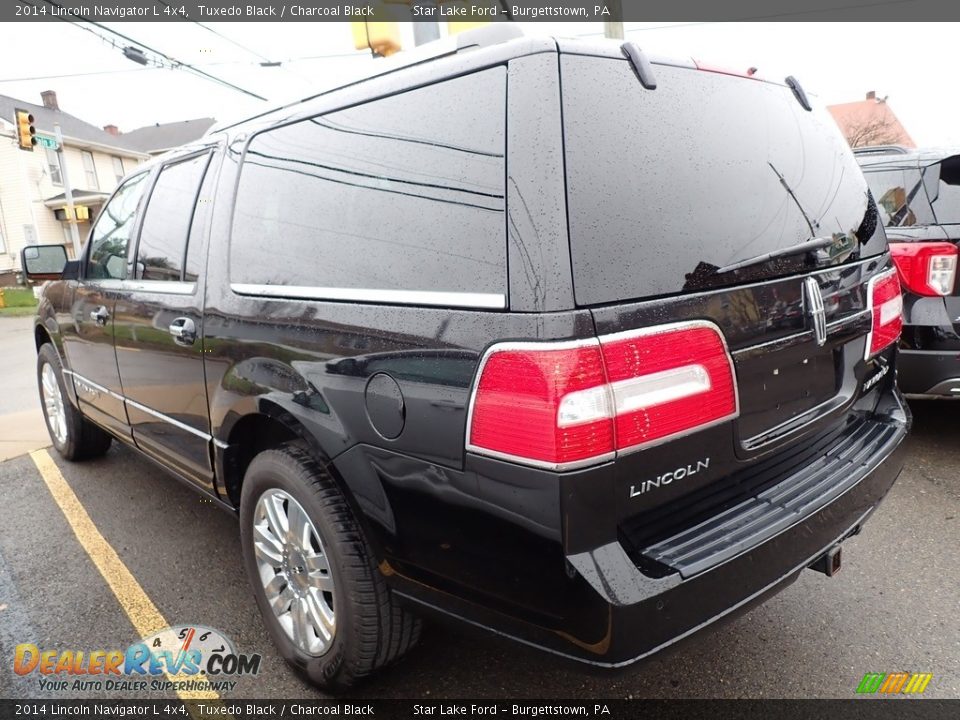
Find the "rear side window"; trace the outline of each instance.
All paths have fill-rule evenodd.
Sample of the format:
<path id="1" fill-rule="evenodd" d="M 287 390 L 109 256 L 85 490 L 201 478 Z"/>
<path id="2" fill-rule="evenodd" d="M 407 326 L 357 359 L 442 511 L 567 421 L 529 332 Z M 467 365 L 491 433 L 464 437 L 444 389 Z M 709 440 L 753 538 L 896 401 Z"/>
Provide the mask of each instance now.
<path id="1" fill-rule="evenodd" d="M 867 188 L 852 154 L 830 116 L 822 109 L 806 112 L 788 88 L 776 84 L 683 68 L 655 65 L 656 90 L 644 89 L 627 60 L 564 55 L 561 64 L 570 238 L 576 300 L 583 305 L 665 295 L 803 271 L 803 257 L 763 263 L 735 276 L 729 267 L 816 237 L 833 237 L 835 245 L 821 262 L 829 265 L 885 250 L 883 231 L 876 232 L 875 212 L 868 202 Z"/>
<path id="2" fill-rule="evenodd" d="M 231 283 L 237 284 L 302 286 L 316 289 L 319 297 L 329 288 L 359 291 L 347 296 L 362 299 L 362 290 L 506 293 L 506 247 L 504 217 L 505 68 L 499 67 L 273 129 L 254 136 L 246 150 L 236 200 L 230 255 Z"/>
<path id="3" fill-rule="evenodd" d="M 143 280 L 180 281 L 198 191 L 210 157 L 209 152 L 162 168 L 148 201 L 140 234 L 137 258 L 137 278 Z"/>
<path id="4" fill-rule="evenodd" d="M 930 224 L 933 218 L 920 170 L 915 168 L 893 168 L 866 172 L 865 177 L 877 203 L 881 221 L 888 227 L 905 227 Z"/>
<path id="5" fill-rule="evenodd" d="M 945 159 L 939 163 L 939 181 L 936 186 L 937 195 L 932 201 L 933 210 L 935 214 L 937 222 L 941 224 L 960 224 L 960 154 Z"/>

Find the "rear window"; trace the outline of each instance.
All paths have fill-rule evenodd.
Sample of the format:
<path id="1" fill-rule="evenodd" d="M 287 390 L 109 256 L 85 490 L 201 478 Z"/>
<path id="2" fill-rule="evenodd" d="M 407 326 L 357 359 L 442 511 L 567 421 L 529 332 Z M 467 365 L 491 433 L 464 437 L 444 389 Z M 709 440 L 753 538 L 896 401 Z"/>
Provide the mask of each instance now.
<path id="1" fill-rule="evenodd" d="M 659 87 L 652 91 L 643 88 L 627 60 L 565 55 L 561 60 L 570 237 L 577 303 L 594 304 L 677 293 L 803 271 L 804 256 L 762 263 L 744 272 L 722 272 L 731 265 L 817 237 L 835 237 L 835 246 L 820 252 L 819 264 L 834 264 L 885 250 L 884 232 L 876 230 L 876 210 L 869 210 L 867 187 L 850 150 L 830 116 L 819 108 L 806 112 L 788 88 L 764 82 L 675 67 L 653 66 Z"/>
<path id="2" fill-rule="evenodd" d="M 939 177 L 936 185 L 931 184 L 927 188 L 936 187 L 936 196 L 932 198 L 932 207 L 938 223 L 943 224 L 960 224 L 960 154 L 945 159 L 937 165 L 927 169 L 927 171 L 939 170 Z"/>
<path id="3" fill-rule="evenodd" d="M 924 180 L 918 168 L 914 167 L 899 168 L 893 167 L 874 171 L 865 170 L 865 177 L 878 206 L 881 222 L 887 227 L 908 227 L 933 223 L 933 215 L 924 186 Z"/>
<path id="4" fill-rule="evenodd" d="M 245 153 L 237 195 L 231 245 L 230 270 L 232 283 L 312 288 L 314 297 L 397 297 L 377 291 L 434 291 L 507 295 L 506 236 L 504 217 L 506 73 L 502 66 L 273 129 L 254 136 Z"/>

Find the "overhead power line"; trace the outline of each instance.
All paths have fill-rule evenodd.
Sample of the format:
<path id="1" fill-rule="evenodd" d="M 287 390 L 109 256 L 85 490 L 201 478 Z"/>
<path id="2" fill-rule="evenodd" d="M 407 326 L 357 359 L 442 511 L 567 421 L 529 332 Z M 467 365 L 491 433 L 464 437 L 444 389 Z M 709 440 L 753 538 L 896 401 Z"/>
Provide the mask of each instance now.
<path id="1" fill-rule="evenodd" d="M 230 82 L 206 72 L 190 64 L 178 60 L 131 37 L 97 22 L 88 19 L 71 11 L 53 0 L 42 0 L 47 4 L 57 8 L 81 22 L 74 21 L 70 23 L 90 32 L 89 28 L 84 28 L 79 22 L 87 23 L 143 49 L 148 51 L 168 62 L 174 69 L 184 69 L 204 78 L 262 101 L 267 101 L 264 97 Z M 17 0 L 21 3 L 25 0 Z"/>
<path id="2" fill-rule="evenodd" d="M 192 23 L 212 34 L 241 49 L 259 58 L 264 66 L 273 66 L 275 61 L 227 36 L 223 34 L 211 27 L 201 22 L 184 17 L 177 13 L 176 17 L 184 21 Z M 171 5 L 164 0 L 156 0 L 162 5 L 170 9 L 174 9 Z"/>

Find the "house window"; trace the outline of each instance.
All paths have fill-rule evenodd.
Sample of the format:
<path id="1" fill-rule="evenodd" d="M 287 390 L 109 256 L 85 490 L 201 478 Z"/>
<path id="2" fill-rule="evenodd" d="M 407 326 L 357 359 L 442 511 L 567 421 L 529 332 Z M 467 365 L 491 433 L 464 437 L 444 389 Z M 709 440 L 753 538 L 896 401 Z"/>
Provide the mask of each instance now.
<path id="1" fill-rule="evenodd" d="M 122 158 L 118 156 L 113 156 L 112 159 L 113 169 L 115 176 L 116 182 L 119 184 L 125 174 Z"/>
<path id="2" fill-rule="evenodd" d="M 88 151 L 82 151 L 82 158 L 85 175 L 86 185 L 86 189 L 95 190 L 99 190 L 99 185 L 98 181 L 92 153 Z"/>
<path id="3" fill-rule="evenodd" d="M 46 150 L 48 169 L 52 184 L 59 186 L 63 185 L 59 154 L 54 150 L 48 147 Z"/>
<path id="4" fill-rule="evenodd" d="M 6 246 L 4 238 L 3 229 L 4 228 L 0 227 L 0 253 L 6 253 Z"/>

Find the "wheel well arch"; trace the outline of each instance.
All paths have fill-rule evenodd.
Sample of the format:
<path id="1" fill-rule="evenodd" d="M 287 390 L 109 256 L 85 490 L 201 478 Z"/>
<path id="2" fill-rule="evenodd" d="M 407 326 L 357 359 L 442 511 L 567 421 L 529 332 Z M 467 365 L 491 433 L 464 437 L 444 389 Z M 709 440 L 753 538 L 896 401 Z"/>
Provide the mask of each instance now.
<path id="1" fill-rule="evenodd" d="M 43 345 L 48 343 L 53 344 L 52 338 L 48 330 L 41 324 L 39 323 L 35 325 L 34 335 L 35 341 L 35 347 L 38 352 Z"/>
<path id="2" fill-rule="evenodd" d="M 223 456 L 223 488 L 231 503 L 235 508 L 239 508 L 242 483 L 247 469 L 255 456 L 264 451 L 277 448 L 287 443 L 299 441 L 302 437 L 287 424 L 268 414 L 262 413 L 251 413 L 240 418 L 230 430 Z"/>
<path id="3" fill-rule="evenodd" d="M 245 414 L 230 427 L 223 455 L 222 469 L 224 490 L 232 506 L 239 509 L 243 479 L 252 460 L 262 452 L 291 444 L 298 445 L 306 449 L 322 464 L 329 465 L 330 458 L 317 441 L 295 416 L 278 406 L 267 405 L 256 412 Z M 343 484 L 337 474 L 330 468 L 331 474 L 344 490 Z"/>

